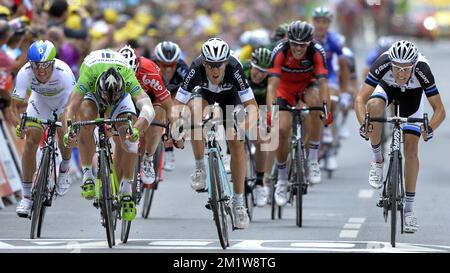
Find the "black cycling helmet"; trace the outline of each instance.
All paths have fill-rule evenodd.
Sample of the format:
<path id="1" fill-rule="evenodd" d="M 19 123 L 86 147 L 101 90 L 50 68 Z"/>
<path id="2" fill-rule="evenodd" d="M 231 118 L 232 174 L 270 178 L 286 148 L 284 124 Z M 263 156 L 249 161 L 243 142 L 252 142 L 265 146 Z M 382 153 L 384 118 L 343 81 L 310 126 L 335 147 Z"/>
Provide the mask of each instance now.
<path id="1" fill-rule="evenodd" d="M 110 106 L 114 105 L 121 99 L 125 92 L 125 85 L 123 77 L 118 73 L 114 67 L 110 67 L 107 71 L 102 73 L 99 77 L 97 81 L 96 87 L 96 91 L 102 103 L 107 106 Z"/>
<path id="2" fill-rule="evenodd" d="M 313 36 L 313 29 L 312 25 L 305 21 L 294 21 L 289 25 L 288 30 L 288 36 L 289 40 L 292 40 L 296 42 L 308 42 L 312 40 Z"/>
<path id="3" fill-rule="evenodd" d="M 278 41 L 284 38 L 285 38 L 286 35 L 288 30 L 289 24 L 290 23 L 281 23 L 276 29 L 274 33 L 272 38 L 274 41 Z"/>

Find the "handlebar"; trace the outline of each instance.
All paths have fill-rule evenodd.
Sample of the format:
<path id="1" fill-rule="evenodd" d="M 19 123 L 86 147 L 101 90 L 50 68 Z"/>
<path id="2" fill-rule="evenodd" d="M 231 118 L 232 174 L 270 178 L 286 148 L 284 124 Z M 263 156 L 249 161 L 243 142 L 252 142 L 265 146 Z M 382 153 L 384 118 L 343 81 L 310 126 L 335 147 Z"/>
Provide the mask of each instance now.
<path id="1" fill-rule="evenodd" d="M 365 120 L 363 125 L 364 127 L 364 131 L 367 132 L 369 131 L 369 126 L 371 122 L 388 123 L 396 124 L 413 123 L 422 123 L 424 126 L 425 131 L 427 135 L 431 133 L 429 129 L 429 125 L 428 114 L 426 113 L 423 114 L 423 118 L 415 118 L 407 117 L 409 118 L 396 116 L 390 117 L 371 117 L 370 118 L 369 113 L 366 112 L 365 116 Z"/>

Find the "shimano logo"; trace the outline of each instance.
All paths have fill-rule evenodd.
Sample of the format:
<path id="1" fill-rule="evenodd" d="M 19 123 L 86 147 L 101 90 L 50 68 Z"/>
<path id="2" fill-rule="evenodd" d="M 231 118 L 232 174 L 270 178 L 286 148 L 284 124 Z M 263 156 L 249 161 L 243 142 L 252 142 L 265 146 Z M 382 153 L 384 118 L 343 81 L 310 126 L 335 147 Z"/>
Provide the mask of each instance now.
<path id="1" fill-rule="evenodd" d="M 423 72 L 418 68 L 416 68 L 416 71 L 418 75 L 422 78 L 425 83 L 429 84 L 430 82 Z"/>
<path id="2" fill-rule="evenodd" d="M 234 75 L 239 84 L 241 90 L 242 90 L 246 89 L 244 81 L 238 70 L 234 73 Z"/>
<path id="3" fill-rule="evenodd" d="M 155 90 L 156 90 L 160 91 L 164 89 L 163 88 L 158 80 L 154 79 L 147 79 L 147 75 L 144 75 L 142 80 L 144 84 L 145 85 L 149 86 Z"/>

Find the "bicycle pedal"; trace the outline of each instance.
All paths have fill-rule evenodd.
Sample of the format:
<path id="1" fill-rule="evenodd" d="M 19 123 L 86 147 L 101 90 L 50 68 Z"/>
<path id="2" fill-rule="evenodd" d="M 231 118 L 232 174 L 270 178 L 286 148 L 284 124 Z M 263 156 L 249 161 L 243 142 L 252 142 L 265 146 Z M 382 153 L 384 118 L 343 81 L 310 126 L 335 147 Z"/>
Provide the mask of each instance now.
<path id="1" fill-rule="evenodd" d="M 196 192 L 201 193 L 209 191 L 205 188 L 206 189 L 196 190 Z"/>
<path id="2" fill-rule="evenodd" d="M 209 202 L 206 204 L 205 203 L 205 208 L 209 210 L 211 210 L 211 206 Z"/>

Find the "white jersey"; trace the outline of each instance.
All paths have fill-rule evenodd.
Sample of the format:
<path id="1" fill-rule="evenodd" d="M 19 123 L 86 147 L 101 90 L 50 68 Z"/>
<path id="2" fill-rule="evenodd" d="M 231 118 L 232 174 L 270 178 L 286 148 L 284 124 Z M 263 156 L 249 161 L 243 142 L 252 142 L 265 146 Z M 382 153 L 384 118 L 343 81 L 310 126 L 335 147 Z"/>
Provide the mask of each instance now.
<path id="1" fill-rule="evenodd" d="M 69 94 L 72 90 L 76 82 L 75 76 L 68 65 L 64 62 L 58 59 L 55 59 L 52 75 L 47 83 L 40 83 L 35 77 L 29 62 L 22 67 L 17 74 L 16 85 L 12 95 L 13 98 L 23 101 L 26 97 L 28 87 L 32 92 L 44 97 L 53 97 L 50 99 L 59 98 Z"/>
<path id="2" fill-rule="evenodd" d="M 28 88 L 32 91 L 28 101 L 28 106 L 26 111 L 28 116 L 44 119 L 48 119 L 52 117 L 52 112 L 55 111 L 58 116 L 62 114 L 69 97 L 75 85 L 76 81 L 75 77 L 69 66 L 64 62 L 58 59 L 55 59 L 52 75 L 46 83 L 40 83 L 35 77 L 29 62 L 22 67 L 18 73 L 15 88 L 12 97 L 18 100 L 24 101 L 26 97 Z"/>

